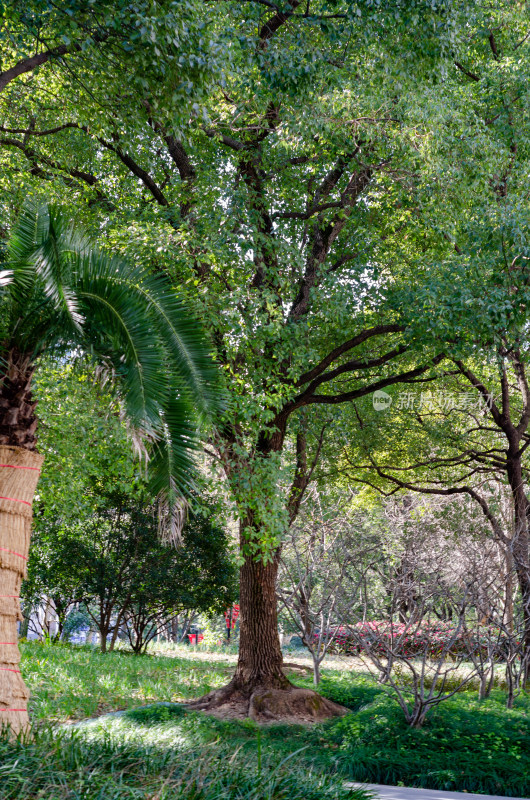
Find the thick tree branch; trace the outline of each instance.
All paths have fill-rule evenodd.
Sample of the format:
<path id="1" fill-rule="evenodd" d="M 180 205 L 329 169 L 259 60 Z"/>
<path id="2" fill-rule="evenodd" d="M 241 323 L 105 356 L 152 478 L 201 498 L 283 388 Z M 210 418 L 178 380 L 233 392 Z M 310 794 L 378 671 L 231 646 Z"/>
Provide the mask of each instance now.
<path id="1" fill-rule="evenodd" d="M 504 431 L 504 420 L 500 410 L 493 400 L 493 397 L 481 381 L 475 376 L 473 372 L 466 367 L 463 362 L 459 360 L 455 360 L 454 362 L 460 371 L 462 375 L 464 375 L 471 384 L 481 395 L 490 409 L 495 423 Z"/>
<path id="2" fill-rule="evenodd" d="M 147 171 L 140 166 L 130 155 L 124 152 L 118 144 L 113 144 L 102 138 L 98 137 L 98 141 L 106 148 L 114 152 L 122 162 L 129 170 L 133 174 L 140 179 L 159 205 L 168 207 L 169 203 L 167 199 L 157 184 Z"/>
<path id="3" fill-rule="evenodd" d="M 351 254 L 346 254 L 339 257 L 331 266 L 326 269 L 326 275 L 334 272 L 341 268 L 344 264 L 357 258 L 358 253 L 349 253 Z"/>
<path id="4" fill-rule="evenodd" d="M 325 404 L 334 405 L 353 400 L 367 395 L 391 385 L 399 383 L 406 383 L 420 375 L 424 374 L 427 370 L 441 362 L 444 357 L 442 353 L 434 358 L 430 364 L 420 366 L 412 370 L 385 378 L 351 391 L 332 395 L 316 395 L 307 390 L 299 394 L 286 408 L 290 409 L 289 413 L 296 408 L 312 404 Z"/>
<path id="5" fill-rule="evenodd" d="M 44 165 L 58 172 L 66 174 L 85 183 L 95 189 L 99 199 L 105 199 L 105 197 L 98 187 L 98 178 L 89 173 L 62 165 L 48 157 L 37 153 L 34 149 L 20 141 L 20 140 L 10 138 L 0 138 L 0 145 L 16 148 L 21 151 L 28 160 L 33 166 L 31 172 L 39 177 L 46 178 L 48 177 L 42 167 Z"/>
<path id="6" fill-rule="evenodd" d="M 466 494 L 474 499 L 480 507 L 484 515 L 491 525 L 495 537 L 501 542 L 506 545 L 510 544 L 509 538 L 505 535 L 499 522 L 491 510 L 486 500 L 475 490 L 471 487 L 467 486 L 446 488 L 421 487 L 411 483 L 402 480 L 382 471 L 376 464 L 374 468 L 380 477 L 391 482 L 399 488 L 406 489 L 417 493 L 444 496 L 450 496 L 460 494 Z"/>
<path id="7" fill-rule="evenodd" d="M 321 375 L 313 380 L 306 389 L 307 392 L 311 393 L 323 383 L 329 382 L 343 374 L 372 368 L 385 365 L 390 361 L 402 354 L 408 349 L 406 345 L 401 345 L 379 357 L 366 360 L 352 360 L 348 361 L 334 369 Z"/>
<path id="8" fill-rule="evenodd" d="M 300 376 L 295 385 L 302 386 L 313 380 L 318 376 L 343 354 L 356 347 L 371 338 L 389 333 L 396 333 L 404 331 L 405 326 L 396 324 L 389 324 L 387 325 L 381 325 L 366 329 L 356 336 L 336 347 L 313 368 Z"/>
<path id="9" fill-rule="evenodd" d="M 144 106 L 149 114 L 149 123 L 155 132 L 163 139 L 167 146 L 169 154 L 177 167 L 181 180 L 188 181 L 195 179 L 196 175 L 195 170 L 184 147 L 181 142 L 172 135 L 168 133 L 162 125 L 152 117 L 152 110 L 150 104 L 144 100 Z"/>
<path id="10" fill-rule="evenodd" d="M 345 190 L 341 194 L 339 211 L 332 221 L 327 223 L 319 216 L 313 225 L 312 236 L 312 245 L 307 260 L 304 274 L 290 312 L 290 318 L 295 321 L 308 312 L 311 289 L 316 285 L 320 276 L 321 267 L 328 255 L 333 243 L 346 224 L 353 208 L 357 200 L 369 183 L 373 172 L 373 167 L 365 167 L 352 174 Z M 348 159 L 340 159 L 337 165 L 325 178 L 315 196 L 315 202 L 319 202 L 322 197 L 328 196 L 343 174 Z"/>
<path id="11" fill-rule="evenodd" d="M 495 59 L 495 60 L 499 60 L 499 54 L 495 38 L 493 32 L 490 32 L 488 39 L 492 53 Z"/>
<path id="12" fill-rule="evenodd" d="M 444 354 L 439 354 L 430 363 L 405 372 L 385 378 L 351 391 L 333 395 L 317 395 L 306 390 L 285 405 L 278 413 L 272 425 L 276 432 L 271 435 L 264 432 L 259 445 L 262 452 L 277 450 L 283 442 L 288 418 L 296 409 L 315 404 L 334 405 L 350 401 L 367 395 L 394 384 L 411 382 L 418 376 L 425 373 L 429 369 L 439 363 L 444 358 Z"/>
<path id="13" fill-rule="evenodd" d="M 295 10 L 300 4 L 301 0 L 290 0 L 288 10 L 283 11 L 279 11 L 270 18 L 262 27 L 259 32 L 259 38 L 263 45 L 284 25 L 293 14 Z"/>
<path id="14" fill-rule="evenodd" d="M 0 92 L 12 81 L 24 74 L 26 74 L 49 61 L 62 58 L 70 53 L 79 52 L 83 49 L 79 42 L 74 42 L 68 45 L 62 44 L 27 57 L 21 59 L 12 67 L 4 71 L 0 72 Z M 91 39 L 97 43 L 103 43 L 109 38 L 109 34 L 99 30 L 87 31 Z"/>
<path id="15" fill-rule="evenodd" d="M 241 1 L 253 4 L 255 3 L 266 7 L 278 12 L 280 11 L 279 6 L 269 0 L 243 0 Z M 206 2 L 225 2 L 225 0 L 206 0 Z"/>
<path id="16" fill-rule="evenodd" d="M 222 143 L 235 151 L 240 151 L 248 149 L 249 145 L 225 134 L 219 132 L 214 129 L 204 129 L 204 133 L 210 138 L 217 139 Z"/>
<path id="17" fill-rule="evenodd" d="M 323 444 L 326 424 L 321 429 L 315 453 L 310 465 L 308 465 L 307 458 L 307 444 L 306 435 L 304 431 L 297 434 L 296 443 L 296 464 L 295 475 L 290 489 L 287 507 L 289 519 L 289 525 L 291 525 L 297 517 L 304 494 L 310 482 L 319 459 Z"/>
<path id="18" fill-rule="evenodd" d="M 521 416 L 516 428 L 520 435 L 526 433 L 530 419 L 530 392 L 524 364 L 519 350 L 515 350 L 511 355 L 511 358 L 516 376 L 519 390 L 523 401 L 523 408 Z"/>
<path id="19" fill-rule="evenodd" d="M 32 136 L 38 136 L 36 137 L 52 135 L 66 129 L 74 129 L 86 131 L 87 129 L 75 123 L 65 123 L 55 128 L 40 130 L 36 130 L 32 128 L 27 128 L 13 129 L 0 126 L 0 132 L 18 135 L 24 135 L 25 137 Z"/>
<path id="20" fill-rule="evenodd" d="M 6 71 L 0 72 L 0 91 L 2 91 L 11 81 L 24 74 L 30 72 L 48 61 L 54 59 L 59 58 L 67 54 L 71 49 L 79 49 L 79 45 L 74 45 L 70 46 L 64 45 L 59 46 L 20 60 L 12 67 Z"/>
<path id="21" fill-rule="evenodd" d="M 284 405 L 278 412 L 268 428 L 260 432 L 257 444 L 257 451 L 262 455 L 266 455 L 272 452 L 278 452 L 282 449 L 289 417 L 296 410 L 312 404 L 321 404 L 334 405 L 350 401 L 372 393 L 377 390 L 398 383 L 414 382 L 414 379 L 442 361 L 445 354 L 439 354 L 430 363 L 405 372 L 385 378 L 351 391 L 333 395 L 316 395 L 306 390 Z"/>
<path id="22" fill-rule="evenodd" d="M 171 135 L 169 134 L 164 134 L 163 137 L 167 145 L 169 154 L 176 165 L 180 176 L 183 181 L 192 181 L 196 176 L 195 170 L 181 142 Z"/>
<path id="23" fill-rule="evenodd" d="M 316 214 L 331 208 L 342 208 L 343 204 L 342 201 L 335 201 L 315 206 L 311 206 L 304 212 L 278 212 L 272 215 L 272 219 L 294 219 L 307 220 Z"/>

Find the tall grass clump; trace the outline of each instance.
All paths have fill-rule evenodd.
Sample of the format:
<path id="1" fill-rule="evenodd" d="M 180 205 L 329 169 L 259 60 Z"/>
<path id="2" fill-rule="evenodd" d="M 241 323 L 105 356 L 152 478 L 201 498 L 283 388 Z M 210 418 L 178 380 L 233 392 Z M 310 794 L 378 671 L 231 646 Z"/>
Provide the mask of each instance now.
<path id="1" fill-rule="evenodd" d="M 249 763 L 245 753 L 237 746 L 231 752 L 193 746 L 178 736 L 173 738 L 163 724 L 150 729 L 154 735 L 144 740 L 138 733 L 133 722 L 122 719 L 116 730 L 105 728 L 52 731 L 48 729 L 39 730 L 32 740 L 13 744 L 5 735 L 0 735 L 0 800 L 81 800 L 222 800 L 363 800 L 367 796 L 359 791 L 346 791 L 338 780 L 297 765 L 295 756 L 280 761 L 264 760 L 258 765 Z"/>

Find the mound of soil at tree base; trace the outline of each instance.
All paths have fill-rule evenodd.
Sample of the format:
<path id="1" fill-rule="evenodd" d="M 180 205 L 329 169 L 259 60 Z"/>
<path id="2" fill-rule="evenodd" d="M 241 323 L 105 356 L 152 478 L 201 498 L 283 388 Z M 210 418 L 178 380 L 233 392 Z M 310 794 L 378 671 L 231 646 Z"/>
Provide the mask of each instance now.
<path id="1" fill-rule="evenodd" d="M 284 662 L 283 667 L 286 672 L 292 671 L 297 672 L 302 672 L 308 674 L 313 672 L 312 668 L 306 665 L 297 664 L 292 662 Z"/>
<path id="2" fill-rule="evenodd" d="M 200 710 L 221 719 L 243 719 L 248 718 L 261 723 L 280 723 L 303 724 L 320 722 L 333 717 L 345 716 L 350 710 L 323 697 L 313 690 L 295 687 L 285 689 L 265 688 L 257 688 L 250 696 L 227 686 L 185 705 L 190 710 Z"/>

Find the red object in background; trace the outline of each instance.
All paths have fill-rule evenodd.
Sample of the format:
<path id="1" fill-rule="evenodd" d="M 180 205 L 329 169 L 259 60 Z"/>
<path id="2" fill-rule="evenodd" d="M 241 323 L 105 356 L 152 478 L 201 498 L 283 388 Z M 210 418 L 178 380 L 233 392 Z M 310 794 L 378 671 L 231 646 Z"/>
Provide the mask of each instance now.
<path id="1" fill-rule="evenodd" d="M 227 610 L 224 615 L 227 629 L 231 628 L 235 628 L 235 624 L 239 615 L 240 611 L 240 606 L 236 604 L 231 608 Z"/>
<path id="2" fill-rule="evenodd" d="M 201 633 L 198 634 L 188 634 L 188 637 L 191 645 L 195 645 L 203 641 L 205 636 Z"/>
<path id="3" fill-rule="evenodd" d="M 224 615 L 226 624 L 227 636 L 228 642 L 230 639 L 230 635 L 231 629 L 235 629 L 236 621 L 239 615 L 240 610 L 240 606 L 236 604 L 232 608 L 227 610 Z"/>

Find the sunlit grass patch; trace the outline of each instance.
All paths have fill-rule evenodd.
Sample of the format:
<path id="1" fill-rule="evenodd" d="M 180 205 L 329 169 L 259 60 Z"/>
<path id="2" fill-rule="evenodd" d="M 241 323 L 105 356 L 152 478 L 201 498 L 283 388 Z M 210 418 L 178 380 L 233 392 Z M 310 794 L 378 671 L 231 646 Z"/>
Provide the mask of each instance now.
<path id="1" fill-rule="evenodd" d="M 219 664 L 219 668 L 207 661 L 202 662 L 184 658 L 152 655 L 137 657 L 121 652 L 102 654 L 92 648 L 85 647 L 59 646 L 29 642 L 22 645 L 21 671 L 32 692 L 30 707 L 33 719 L 59 722 L 99 715 L 111 711 L 134 707 L 161 700 L 182 701 L 199 696 L 223 684 L 227 680 L 226 664 Z"/>

